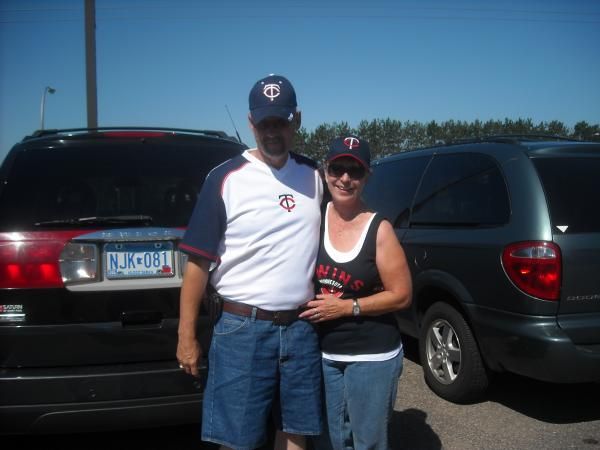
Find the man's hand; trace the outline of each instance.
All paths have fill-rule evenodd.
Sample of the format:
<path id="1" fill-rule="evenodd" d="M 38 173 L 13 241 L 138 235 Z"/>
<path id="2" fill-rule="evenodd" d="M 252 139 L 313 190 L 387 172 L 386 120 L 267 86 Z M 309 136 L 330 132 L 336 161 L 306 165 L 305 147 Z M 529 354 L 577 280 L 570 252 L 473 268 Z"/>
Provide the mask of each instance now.
<path id="1" fill-rule="evenodd" d="M 199 364 L 202 359 L 202 350 L 198 342 L 195 338 L 183 338 L 180 336 L 177 347 L 177 352 L 176 354 L 179 365 L 185 372 L 194 376 L 198 376 L 199 372 L 198 368 Z"/>
<path id="2" fill-rule="evenodd" d="M 178 340 L 176 356 L 180 366 L 185 372 L 197 377 L 199 372 L 198 368 L 199 364 L 202 360 L 202 350 L 196 336 L 196 328 L 201 299 L 204 293 L 207 284 L 209 261 L 194 257 L 189 257 L 183 279 L 180 298 L 180 314 L 178 334 Z"/>

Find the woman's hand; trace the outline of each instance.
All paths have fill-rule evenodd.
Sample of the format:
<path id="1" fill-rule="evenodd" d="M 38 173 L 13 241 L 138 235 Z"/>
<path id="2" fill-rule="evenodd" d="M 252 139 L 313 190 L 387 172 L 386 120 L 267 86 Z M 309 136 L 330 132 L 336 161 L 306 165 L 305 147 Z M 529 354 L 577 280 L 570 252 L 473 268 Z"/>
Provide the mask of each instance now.
<path id="1" fill-rule="evenodd" d="M 318 294 L 315 299 L 307 302 L 306 307 L 309 308 L 298 316 L 301 318 L 316 323 L 332 320 L 351 315 L 352 309 L 352 301 L 349 299 L 343 299 L 330 295 Z"/>

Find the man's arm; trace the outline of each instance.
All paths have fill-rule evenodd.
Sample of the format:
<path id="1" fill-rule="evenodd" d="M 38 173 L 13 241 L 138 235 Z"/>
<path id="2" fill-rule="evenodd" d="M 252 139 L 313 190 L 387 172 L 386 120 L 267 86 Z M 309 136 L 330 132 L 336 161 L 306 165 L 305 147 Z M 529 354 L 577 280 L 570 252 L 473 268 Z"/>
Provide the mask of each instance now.
<path id="1" fill-rule="evenodd" d="M 180 298 L 180 317 L 179 322 L 177 351 L 176 355 L 180 365 L 189 374 L 198 376 L 198 364 L 202 357 L 202 350 L 197 339 L 196 333 L 196 329 L 200 306 L 201 301 L 208 281 L 210 261 L 190 255 L 186 267 L 183 279 Z"/>

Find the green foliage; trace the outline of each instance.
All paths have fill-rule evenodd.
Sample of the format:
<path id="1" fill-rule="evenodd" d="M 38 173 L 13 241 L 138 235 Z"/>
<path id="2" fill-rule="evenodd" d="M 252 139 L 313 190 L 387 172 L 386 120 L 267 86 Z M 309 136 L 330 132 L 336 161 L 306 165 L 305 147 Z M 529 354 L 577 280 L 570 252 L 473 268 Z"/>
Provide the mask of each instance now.
<path id="1" fill-rule="evenodd" d="M 301 127 L 296 138 L 296 147 L 299 152 L 321 163 L 326 156 L 328 144 L 334 137 L 353 134 L 365 139 L 371 144 L 372 156 L 375 159 L 395 153 L 467 139 L 496 135 L 537 135 L 560 136 L 579 140 L 600 141 L 600 124 L 591 125 L 584 121 L 577 122 L 572 130 L 559 121 L 541 122 L 536 124 L 530 119 L 520 119 L 489 120 L 485 122 L 478 120 L 473 122 L 449 120 L 441 123 L 433 121 L 427 123 L 403 121 L 387 118 L 360 122 L 355 129 L 346 122 L 319 125 L 312 133 Z"/>
<path id="2" fill-rule="evenodd" d="M 572 137 L 582 140 L 587 140 L 599 142 L 600 140 L 600 124 L 591 125 L 584 121 L 580 121 L 574 125 L 574 132 L 572 133 Z"/>

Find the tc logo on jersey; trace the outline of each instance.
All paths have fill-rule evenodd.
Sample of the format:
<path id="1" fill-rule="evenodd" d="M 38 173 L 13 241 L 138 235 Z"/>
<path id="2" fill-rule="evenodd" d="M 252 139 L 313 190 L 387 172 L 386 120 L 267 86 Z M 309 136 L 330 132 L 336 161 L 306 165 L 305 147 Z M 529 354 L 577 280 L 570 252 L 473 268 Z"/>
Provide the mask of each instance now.
<path id="1" fill-rule="evenodd" d="M 294 198 L 292 194 L 282 194 L 284 195 L 279 195 L 279 200 L 280 198 L 279 204 L 282 208 L 290 212 L 296 207 Z"/>

